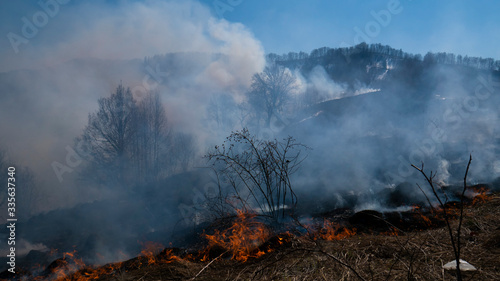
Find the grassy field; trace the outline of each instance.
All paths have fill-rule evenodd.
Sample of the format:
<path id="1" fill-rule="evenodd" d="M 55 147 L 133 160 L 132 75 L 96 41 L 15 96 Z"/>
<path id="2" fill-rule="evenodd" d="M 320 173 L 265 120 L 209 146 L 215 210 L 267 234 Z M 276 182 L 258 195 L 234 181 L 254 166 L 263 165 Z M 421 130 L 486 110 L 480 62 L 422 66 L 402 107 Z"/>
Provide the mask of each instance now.
<path id="1" fill-rule="evenodd" d="M 403 232 L 399 231 L 379 233 L 360 232 L 354 233 L 336 230 L 336 236 L 330 239 L 325 231 L 320 235 L 297 235 L 291 234 L 269 235 L 267 240 L 252 248 L 237 253 L 247 255 L 245 258 L 235 258 L 234 248 L 227 244 L 212 244 L 211 247 L 195 255 L 188 255 L 184 249 L 165 249 L 157 254 L 153 245 L 139 257 L 120 263 L 112 264 L 97 268 L 87 267 L 73 274 L 64 276 L 64 265 L 53 267 L 55 273 L 59 272 L 59 280 L 192 280 L 359 280 L 456 280 L 454 272 L 442 270 L 443 264 L 452 261 L 454 257 L 447 228 L 431 226 L 427 229 Z M 500 194 L 496 193 L 476 200 L 465 208 L 461 239 L 462 251 L 461 258 L 476 267 L 478 271 L 464 272 L 464 280 L 500 280 Z M 226 234 L 237 233 L 240 239 L 245 229 L 237 229 L 233 227 Z M 456 229 L 459 220 L 451 220 L 452 228 Z M 58 275 L 53 273 L 52 278 Z M 46 280 L 41 277 L 37 280 Z"/>

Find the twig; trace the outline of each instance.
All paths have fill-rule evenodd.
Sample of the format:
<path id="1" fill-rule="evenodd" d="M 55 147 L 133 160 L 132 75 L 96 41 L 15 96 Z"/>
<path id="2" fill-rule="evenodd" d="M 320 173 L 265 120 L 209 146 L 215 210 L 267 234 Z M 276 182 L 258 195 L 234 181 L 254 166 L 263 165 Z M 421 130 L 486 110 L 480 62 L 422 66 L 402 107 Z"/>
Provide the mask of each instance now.
<path id="1" fill-rule="evenodd" d="M 230 250 L 227 250 L 211 261 L 205 266 L 191 279 L 189 280 L 193 281 L 194 280 L 207 268 L 215 261 L 228 252 Z"/>
<path id="2" fill-rule="evenodd" d="M 417 186 L 421 191 L 425 197 L 433 213 L 435 213 L 434 207 L 433 207 L 431 202 L 430 201 L 430 200 L 427 195 L 424 191 L 417 182 Z"/>
<path id="3" fill-rule="evenodd" d="M 319 250 L 315 250 L 329 257 L 341 265 L 349 269 L 350 269 L 351 273 L 352 271 L 356 277 L 363 281 L 366 281 L 353 267 L 346 263 L 342 261 L 338 258 L 328 253 L 321 249 Z"/>
<path id="4" fill-rule="evenodd" d="M 286 255 L 290 256 L 292 253 L 305 250 L 303 249 L 295 249 L 287 251 L 284 255 L 276 258 L 274 261 L 272 261 L 264 266 L 258 270 L 255 271 L 251 280 L 254 280 L 257 276 L 257 275 L 261 273 L 267 268 L 271 266 L 280 261 L 283 256 L 288 256 Z M 293 263 L 292 266 L 294 265 Z"/>
<path id="5" fill-rule="evenodd" d="M 467 187 L 467 177 L 472 159 L 472 156 L 470 155 L 464 177 L 464 187 L 460 199 L 460 209 L 459 224 L 457 229 L 457 233 L 456 242 L 455 241 L 447 212 L 446 213 L 447 208 L 437 194 L 436 189 L 434 185 L 433 180 L 436 174 L 431 171 L 429 177 L 423 170 L 424 166 L 423 162 L 421 169 L 412 164 L 411 166 L 420 172 L 424 176 L 426 180 L 429 184 L 432 190 L 434 195 L 439 202 L 442 209 L 449 234 L 453 250 L 455 256 L 457 281 L 462 281 L 462 275 L 460 269 L 460 258 L 461 244 L 460 240 L 462 221 L 463 223 L 463 218 L 464 198 Z M 419 188 L 423 191 L 419 185 Z"/>
<path id="6" fill-rule="evenodd" d="M 460 200 L 460 211 L 459 224 L 457 230 L 457 248 L 458 256 L 460 256 L 461 250 L 460 235 L 461 237 L 461 230 L 463 219 L 464 200 L 464 196 L 467 188 L 467 183 L 466 183 L 470 165 L 472 160 L 472 156 L 470 155 L 468 163 L 464 177 L 464 182 L 463 180 L 464 186 Z M 457 270 L 459 270 L 459 261 L 457 258 Z"/>
<path id="7" fill-rule="evenodd" d="M 352 272 L 353 272 L 355 276 L 359 279 L 363 281 L 366 281 L 366 279 L 361 276 L 354 267 L 353 267 L 345 262 L 344 262 L 338 258 L 324 251 L 321 247 L 317 242 L 318 241 L 314 241 L 317 247 L 317 249 L 298 248 L 297 250 L 302 250 L 308 252 L 318 252 L 323 254 L 332 259 L 339 264 L 347 268 Z"/>

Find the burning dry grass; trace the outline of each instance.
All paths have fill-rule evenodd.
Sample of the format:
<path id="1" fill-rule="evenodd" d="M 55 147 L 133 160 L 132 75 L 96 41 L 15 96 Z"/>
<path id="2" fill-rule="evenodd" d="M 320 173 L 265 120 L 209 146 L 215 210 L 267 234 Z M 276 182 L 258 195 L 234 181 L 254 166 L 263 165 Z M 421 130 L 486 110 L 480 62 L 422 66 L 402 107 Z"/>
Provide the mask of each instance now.
<path id="1" fill-rule="evenodd" d="M 225 260 L 215 263 L 196 279 L 199 280 L 360 280 L 352 270 L 344 265 L 350 265 L 364 280 L 454 280 L 453 272 L 442 271 L 442 265 L 454 259 L 446 228 L 438 228 L 420 231 L 406 232 L 395 230 L 389 233 L 375 234 L 360 233 L 355 235 L 337 236 L 344 233 L 344 228 L 334 225 L 328 230 L 324 230 L 324 235 L 330 232 L 340 239 L 312 239 L 294 236 L 290 238 L 286 246 L 279 247 L 260 258 L 241 263 L 229 260 Z M 483 197 L 484 201 L 466 209 L 462 240 L 462 258 L 475 266 L 479 271 L 466 273 L 463 280 L 500 280 L 500 196 L 496 195 Z M 452 225 L 456 226 L 457 221 L 453 221 Z"/>
<path id="2" fill-rule="evenodd" d="M 453 272 L 442 271 L 442 265 L 454 259 L 453 253 L 446 228 L 441 227 L 417 231 L 406 231 L 393 227 L 389 231 L 376 233 L 358 232 L 327 220 L 315 233 L 312 228 L 308 230 L 312 235 L 295 235 L 288 233 L 273 236 L 265 225 L 256 221 L 254 215 L 240 213 L 228 228 L 204 236 L 209 240 L 206 250 L 189 254 L 178 249 L 167 248 L 157 254 L 163 246 L 152 243 L 145 244 L 141 256 L 122 263 L 112 264 L 97 268 L 86 267 L 71 275 L 57 279 L 60 280 L 234 280 L 454 280 Z M 477 193 L 482 196 L 473 202 L 465 211 L 462 234 L 462 258 L 476 267 L 478 271 L 465 273 L 465 280 L 500 280 L 500 194 Z M 66 264 L 78 264 L 76 256 L 64 258 Z M 53 268 L 60 270 L 65 268 L 62 264 Z M 452 221 L 453 228 L 459 221 Z"/>
<path id="3" fill-rule="evenodd" d="M 341 240 L 356 234 L 356 228 L 352 228 L 350 229 L 346 227 L 340 225 L 334 222 L 328 221 L 330 220 L 325 219 L 322 227 L 313 232 L 313 237 L 315 240 L 320 239 L 320 240 L 333 241 Z"/>
<path id="4" fill-rule="evenodd" d="M 201 261 L 205 261 L 210 257 L 209 253 L 211 249 L 218 247 L 232 254 L 232 259 L 242 262 L 246 262 L 250 258 L 257 258 L 266 254 L 266 251 L 259 249 L 259 246 L 269 239 L 270 233 L 265 224 L 254 220 L 255 215 L 246 213 L 242 211 L 238 210 L 237 219 L 233 222 L 232 226 L 222 231 L 216 229 L 213 235 L 204 234 L 205 238 L 210 242 L 206 252 Z"/>

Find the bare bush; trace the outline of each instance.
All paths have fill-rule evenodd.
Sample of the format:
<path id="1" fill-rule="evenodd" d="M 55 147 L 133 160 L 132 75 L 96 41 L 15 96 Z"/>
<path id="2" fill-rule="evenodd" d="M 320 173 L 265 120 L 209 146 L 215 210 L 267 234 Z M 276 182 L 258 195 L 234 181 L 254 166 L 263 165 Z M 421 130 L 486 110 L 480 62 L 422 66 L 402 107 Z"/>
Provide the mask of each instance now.
<path id="1" fill-rule="evenodd" d="M 460 268 L 460 264 L 461 244 L 460 240 L 462 224 L 463 220 L 464 200 L 465 193 L 467 188 L 467 177 L 470 165 L 472 160 L 472 156 L 470 155 L 467 167 L 465 173 L 463 183 L 463 188 L 462 192 L 460 196 L 460 203 L 459 208 L 460 212 L 459 217 L 459 222 L 458 226 L 456 230 L 456 238 L 453 232 L 453 230 L 450 224 L 450 217 L 447 208 L 446 203 L 448 202 L 443 202 L 439 195 L 438 195 L 434 180 L 436 174 L 431 171 L 429 177 L 424 171 L 424 164 L 419 168 L 412 164 L 412 166 L 420 172 L 425 178 L 427 182 L 430 186 L 432 190 L 434 196 L 438 201 L 441 208 L 443 212 L 452 247 L 456 262 L 456 271 L 457 281 L 462 281 L 462 276 Z M 419 187 L 423 191 L 423 190 Z"/>
<path id="2" fill-rule="evenodd" d="M 291 176 L 300 166 L 305 157 L 301 152 L 307 147 L 297 142 L 290 136 L 280 141 L 276 139 L 270 140 L 261 140 L 252 135 L 246 128 L 232 133 L 221 146 L 215 146 L 214 150 L 205 156 L 213 164 L 216 171 L 222 175 L 232 188 L 237 202 L 232 205 L 236 208 L 242 208 L 248 210 L 257 208 L 263 213 L 268 213 L 273 219 L 278 219 L 280 215 L 284 217 L 286 208 L 293 211 L 297 202 L 297 197 L 292 188 Z"/>

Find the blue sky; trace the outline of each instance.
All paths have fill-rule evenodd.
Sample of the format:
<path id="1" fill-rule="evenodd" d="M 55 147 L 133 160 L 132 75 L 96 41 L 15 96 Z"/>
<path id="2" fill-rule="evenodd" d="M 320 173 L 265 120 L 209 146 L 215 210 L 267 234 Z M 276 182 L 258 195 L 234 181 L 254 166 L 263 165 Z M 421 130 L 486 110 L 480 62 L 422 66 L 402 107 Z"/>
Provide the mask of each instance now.
<path id="1" fill-rule="evenodd" d="M 363 40 L 369 43 L 381 43 L 410 53 L 447 52 L 464 55 L 500 58 L 500 1 L 486 0 L 475 1 L 385 0 L 362 1 L 358 0 L 335 1 L 321 0 L 173 0 L 90 0 L 86 1 L 68 0 L 40 0 L 44 3 L 56 1 L 61 2 L 57 15 L 49 19 L 47 24 L 40 28 L 35 36 L 19 46 L 20 52 L 15 53 L 7 35 L 13 32 L 20 35 L 24 17 L 32 21 L 34 15 L 41 10 L 38 1 L 0 1 L 0 71 L 24 68 L 54 60 L 55 54 L 66 53 L 65 57 L 59 54 L 60 60 L 96 54 L 102 58 L 117 53 L 123 53 L 122 58 L 142 58 L 147 55 L 190 49 L 189 28 L 185 29 L 192 22 L 197 26 L 210 25 L 210 16 L 224 19 L 231 23 L 241 23 L 260 43 L 266 53 L 308 52 L 319 47 L 340 47 L 351 46 Z M 135 12 L 141 5 L 166 9 L 159 11 L 153 23 L 137 17 L 146 13 Z M 160 43 L 154 35 L 164 30 L 169 38 Z M 141 34 L 136 33 L 127 38 L 127 33 L 134 25 L 139 26 Z M 178 16 L 179 12 L 168 9 L 182 5 L 193 7 L 182 10 L 183 15 Z M 141 39 L 140 46 L 129 46 L 130 40 L 136 40 Z M 97 41 L 95 45 L 83 44 L 85 38 Z M 107 29 L 108 34 L 98 35 L 100 29 Z M 150 27 L 156 32 L 145 37 Z M 174 2 L 175 5 L 160 5 L 164 2 Z M 184 46 L 174 46 L 176 41 L 182 42 Z M 121 23 L 126 27 L 121 32 Z M 109 50 L 99 52 L 100 48 Z M 128 22 L 128 17 L 135 18 Z M 134 53 L 134 48 L 140 50 Z"/>
<path id="2" fill-rule="evenodd" d="M 315 0 L 290 0 L 284 1 L 262 0 L 241 0 L 239 5 L 235 6 L 233 10 L 225 12 L 223 16 L 229 21 L 242 23 L 252 30 L 256 37 L 261 41 L 267 52 L 310 51 L 321 46 L 336 47 L 355 44 L 356 27 L 363 31 L 370 22 L 376 22 L 371 11 L 378 13 L 383 10 L 387 10 L 387 6 L 392 0 L 363 1 L 359 0 L 337 1 Z M 400 0 L 398 5 L 402 10 L 397 14 L 391 14 L 391 18 L 387 26 L 381 26 L 377 36 L 370 37 L 372 43 L 386 44 L 408 52 L 424 54 L 429 51 L 438 52 L 451 52 L 466 55 L 500 58 L 500 1 L 432 1 Z M 204 0 L 214 10 L 214 0 Z"/>

